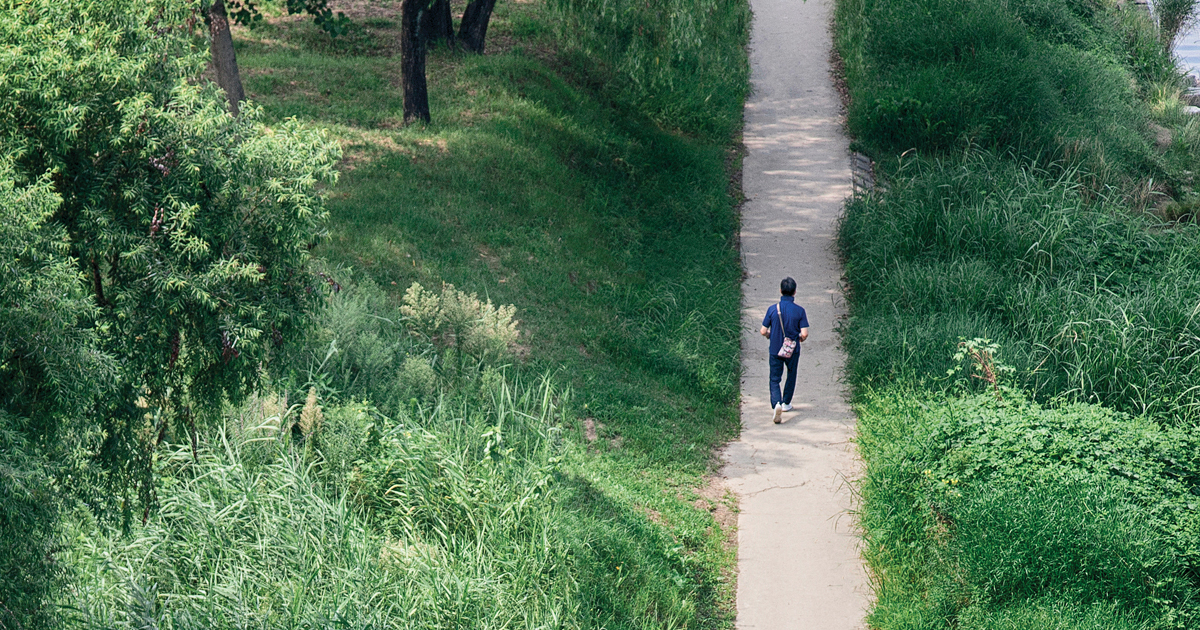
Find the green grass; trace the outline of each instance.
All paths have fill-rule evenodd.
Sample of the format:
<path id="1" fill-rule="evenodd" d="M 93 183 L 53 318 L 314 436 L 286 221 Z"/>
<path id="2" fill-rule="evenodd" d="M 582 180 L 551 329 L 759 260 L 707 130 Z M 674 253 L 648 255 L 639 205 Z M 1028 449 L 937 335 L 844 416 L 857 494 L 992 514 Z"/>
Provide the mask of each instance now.
<path id="1" fill-rule="evenodd" d="M 729 147 L 745 91 L 745 3 L 712 5 L 683 24 L 662 24 L 634 50 L 595 50 L 560 38 L 566 22 L 602 31 L 582 7 L 500 3 L 489 32 L 489 55 L 478 57 L 436 47 L 428 60 L 433 124 L 403 128 L 396 19 L 374 15 L 341 40 L 324 40 L 309 23 L 281 18 L 236 34 L 245 89 L 269 122 L 293 117 L 328 130 L 346 152 L 339 183 L 329 191 L 329 236 L 315 249 L 330 280 L 339 284 L 305 338 L 285 339 L 268 367 L 272 391 L 227 416 L 225 433 L 204 436 L 195 462 L 189 445 L 169 448 L 160 460 L 159 511 L 126 535 L 81 513 L 70 518 L 72 587 L 60 600 L 82 627 L 153 621 L 160 627 L 411 627 L 724 628 L 733 625 L 733 553 L 700 490 L 715 465 L 713 450 L 737 433 L 740 267 L 736 247 L 737 218 L 729 184 Z M 462 372 L 451 341 L 415 337 L 398 310 L 403 292 L 415 281 L 434 289 L 445 282 L 498 304 L 515 304 L 521 336 L 508 360 L 466 361 Z M 310 389 L 326 408 L 319 430 L 288 429 Z M 651 70 L 643 61 L 671 52 L 669 70 Z M 641 81 L 635 91 L 612 89 L 621 79 Z M 664 85 L 692 85 L 704 87 L 674 95 Z M 597 429 L 594 443 L 585 439 L 585 422 Z M 279 435 L 249 430 L 269 423 Z"/>
<path id="2" fill-rule="evenodd" d="M 433 126 L 395 130 L 348 125 L 334 115 L 315 117 L 343 139 L 350 159 L 329 204 L 332 218 L 329 242 L 318 251 L 335 264 L 352 268 L 398 295 L 415 279 L 429 285 L 443 280 L 503 303 L 516 303 L 531 352 L 529 370 L 555 370 L 597 417 L 639 451 L 675 456 L 703 465 L 711 447 L 731 435 L 737 366 L 736 314 L 740 271 L 733 241 L 737 221 L 726 189 L 725 148 L 664 132 L 646 118 L 630 119 L 606 106 L 600 95 L 575 87 L 534 58 L 519 54 L 477 58 L 448 56 L 437 60 Z M 309 67 L 302 56 L 292 58 L 318 94 L 335 89 L 343 73 L 327 71 L 328 57 Z M 263 104 L 281 117 L 307 114 L 287 97 L 262 97 Z M 362 78 L 378 66 L 349 59 L 343 72 L 359 75 L 358 84 L 386 85 L 386 77 Z M 243 66 L 253 68 L 260 58 L 243 54 Z M 251 78 L 250 92 L 266 92 Z M 261 63 L 275 65 L 281 60 L 266 56 Z"/>
<path id="3" fill-rule="evenodd" d="M 1200 358 L 1192 349 L 1200 332 L 1194 309 L 1200 300 L 1200 232 L 1193 224 L 1165 225 L 1152 216 L 1132 214 L 1115 203 L 1089 202 L 1072 175 L 1021 167 L 984 153 L 940 161 L 908 160 L 886 194 L 857 198 L 848 205 L 840 236 L 853 297 L 852 316 L 845 335 L 852 377 L 859 384 L 916 379 L 935 389 L 943 387 L 955 345 L 961 338 L 990 337 L 1003 347 L 1003 360 L 1016 368 L 1016 382 L 1044 400 L 1058 397 L 1095 402 L 1136 414 L 1151 414 L 1174 423 L 1192 424 L 1200 418 L 1195 388 Z"/>
<path id="4" fill-rule="evenodd" d="M 881 158 L 912 150 L 924 155 L 942 155 L 972 146 L 1014 155 L 1023 160 L 1052 160 L 1084 169 L 1076 172 L 1091 191 L 1102 192 L 1113 186 L 1140 204 L 1152 203 L 1138 186 L 1176 196 L 1189 194 L 1193 167 L 1169 160 L 1154 150 L 1151 121 L 1174 128 L 1183 122 L 1147 108 L 1143 101 L 1165 91 L 1178 103 L 1179 78 L 1147 18 L 1128 8 L 1105 2 L 1030 0 L 1010 3 L 978 2 L 955 3 L 937 0 L 843 0 L 837 7 L 838 50 L 844 60 L 849 93 L 848 127 L 861 147 Z"/>
<path id="5" fill-rule="evenodd" d="M 859 447 L 865 463 L 861 515 L 876 596 L 869 623 L 879 629 L 991 628 L 1186 628 L 1195 626 L 1200 586 L 1195 514 L 1200 468 L 1192 435 L 1200 417 L 1195 394 L 1200 266 L 1192 175 L 1197 160 L 1196 123 L 1181 114 L 1179 78 L 1152 25 L 1140 14 L 1107 2 L 1033 0 L 1005 3 L 890 0 L 841 0 L 836 11 L 837 48 L 845 61 L 850 100 L 849 124 L 858 147 L 874 154 L 885 188 L 849 200 L 838 237 L 845 264 L 850 313 L 842 329 L 859 417 Z M 1013 368 L 997 372 L 1000 388 L 978 378 L 982 364 L 954 357 L 965 340 L 989 340 L 994 346 L 983 361 Z"/>
<path id="6" fill-rule="evenodd" d="M 876 568 L 876 603 L 870 622 L 878 628 L 1011 627 L 1035 628 L 1188 627 L 1195 621 L 1197 537 L 1195 498 L 1195 441 L 1190 433 L 1085 404 L 1044 407 L 1023 399 L 1019 391 L 1007 389 L 999 402 L 993 394 L 938 396 L 908 386 L 864 391 L 859 406 L 859 447 L 867 467 L 862 485 L 866 559 Z"/>
<path id="7" fill-rule="evenodd" d="M 77 523 L 68 561 L 79 575 L 61 600 L 76 607 L 79 627 L 249 628 L 338 627 L 363 628 L 432 628 L 583 627 L 575 554 L 586 555 L 567 530 L 553 468 L 565 447 L 553 427 L 561 411 L 553 407 L 553 389 L 494 386 L 471 408 L 440 405 L 420 413 L 387 418 L 363 403 L 327 409 L 327 425 L 311 434 L 316 440 L 354 440 L 356 461 L 347 481 L 338 480 L 339 467 L 316 446 L 289 439 L 288 416 L 266 405 L 249 405 L 194 455 L 189 445 L 167 449 L 160 463 L 160 506 L 151 522 L 128 536 L 85 517 Z"/>

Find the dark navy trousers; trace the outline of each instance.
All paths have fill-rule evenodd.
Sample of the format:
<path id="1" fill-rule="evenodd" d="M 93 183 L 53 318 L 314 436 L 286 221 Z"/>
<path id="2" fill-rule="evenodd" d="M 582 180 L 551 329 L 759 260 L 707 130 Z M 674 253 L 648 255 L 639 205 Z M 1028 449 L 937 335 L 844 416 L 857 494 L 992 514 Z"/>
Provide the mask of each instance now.
<path id="1" fill-rule="evenodd" d="M 769 355 L 770 379 L 769 385 L 772 409 L 780 402 L 791 404 L 796 384 L 796 371 L 801 348 L 797 347 L 791 358 L 786 359 L 773 355 Z M 780 386 L 785 368 L 787 373 L 781 397 Z"/>

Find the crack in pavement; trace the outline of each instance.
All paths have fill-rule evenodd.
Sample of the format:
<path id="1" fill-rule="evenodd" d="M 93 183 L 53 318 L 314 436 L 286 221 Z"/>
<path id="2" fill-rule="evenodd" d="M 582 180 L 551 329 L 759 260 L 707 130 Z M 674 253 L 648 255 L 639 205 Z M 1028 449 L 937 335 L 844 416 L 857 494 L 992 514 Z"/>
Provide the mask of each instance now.
<path id="1" fill-rule="evenodd" d="M 775 485 L 755 491 L 743 494 L 743 498 L 751 498 L 773 490 L 786 490 L 799 488 L 808 485 L 807 481 L 796 485 L 784 486 Z"/>
<path id="2" fill-rule="evenodd" d="M 754 16 L 750 46 L 752 93 L 745 107 L 741 243 L 743 307 L 741 438 L 724 450 L 724 475 L 739 498 L 737 616 L 738 629 L 857 630 L 863 628 L 870 592 L 853 527 L 855 493 L 851 483 L 857 463 L 851 441 L 856 420 L 846 399 L 842 371 L 845 359 L 833 329 L 846 310 L 836 245 L 836 225 L 845 199 L 865 180 L 852 174 L 849 144 L 839 124 L 841 102 L 829 76 L 831 0 L 750 0 Z M 794 411 L 783 424 L 773 425 L 767 391 L 767 350 L 758 332 L 765 309 L 779 299 L 779 281 L 789 275 L 797 280 L 796 301 L 808 310 L 811 338 L 802 345 Z"/>

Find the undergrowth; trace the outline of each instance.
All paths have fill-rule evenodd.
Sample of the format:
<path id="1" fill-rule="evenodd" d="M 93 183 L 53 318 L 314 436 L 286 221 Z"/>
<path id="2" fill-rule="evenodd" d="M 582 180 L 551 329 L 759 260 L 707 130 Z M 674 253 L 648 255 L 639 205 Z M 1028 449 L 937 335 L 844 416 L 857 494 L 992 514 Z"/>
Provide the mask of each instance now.
<path id="1" fill-rule="evenodd" d="M 328 236 L 313 249 L 326 298 L 302 335 L 273 337 L 262 390 L 191 445 L 167 438 L 157 452 L 154 505 L 125 531 L 98 512 L 63 501 L 65 587 L 55 593 L 63 622 L 75 627 L 250 628 L 725 628 L 733 619 L 732 549 L 699 493 L 714 465 L 713 449 L 735 434 L 737 422 L 739 266 L 726 160 L 746 89 L 746 4 L 673 5 L 671 21 L 632 4 L 609 7 L 645 23 L 614 46 L 597 46 L 613 23 L 587 6 L 500 2 L 489 30 L 489 55 L 475 56 L 437 46 L 428 59 L 433 125 L 400 128 L 399 24 L 397 4 L 356 16 L 347 38 L 327 40 L 308 22 L 275 16 L 234 32 L 246 91 L 269 125 L 291 119 L 328 129 L 344 150 L 340 179 L 328 192 Z"/>
<path id="2" fill-rule="evenodd" d="M 1191 177 L 1199 156 L 1195 120 L 1183 114 L 1181 79 L 1153 22 L 1127 4 L 1070 0 L 1033 0 L 1005 3 L 935 0 L 840 0 L 835 29 L 849 89 L 849 124 L 859 148 L 873 154 L 884 187 L 849 200 L 838 239 L 845 261 L 850 314 L 842 329 L 859 416 L 859 449 L 865 461 L 861 515 L 876 597 L 868 623 L 882 629 L 988 628 L 1065 629 L 1196 627 L 1200 577 L 1196 513 L 1200 467 L 1192 434 L 1200 418 L 1195 394 L 1200 264 Z"/>

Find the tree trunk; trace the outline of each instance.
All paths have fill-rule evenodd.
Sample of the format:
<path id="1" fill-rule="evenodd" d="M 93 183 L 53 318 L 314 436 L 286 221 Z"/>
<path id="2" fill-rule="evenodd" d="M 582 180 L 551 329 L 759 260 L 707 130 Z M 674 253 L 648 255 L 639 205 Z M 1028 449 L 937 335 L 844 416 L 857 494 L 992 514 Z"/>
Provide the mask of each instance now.
<path id="1" fill-rule="evenodd" d="M 402 0 L 401 5 L 401 62 L 404 120 L 406 124 L 418 119 L 429 122 L 430 118 L 425 70 L 426 52 L 426 44 L 422 26 L 424 14 L 428 6 L 428 0 Z"/>
<path id="2" fill-rule="evenodd" d="M 467 5 L 462 18 L 459 34 L 459 41 L 463 47 L 472 52 L 483 55 L 487 28 L 497 0 L 473 0 Z"/>
<path id="3" fill-rule="evenodd" d="M 208 24 L 210 32 L 210 46 L 212 61 L 220 87 L 226 92 L 231 113 L 237 117 L 239 110 L 239 104 L 246 99 L 238 68 L 232 40 L 229 21 L 223 0 L 213 0 L 208 13 Z"/>
<path id="4" fill-rule="evenodd" d="M 450 4 L 449 0 L 435 0 L 424 17 L 423 24 L 425 40 L 428 45 L 443 39 L 452 47 L 455 39 Z"/>

